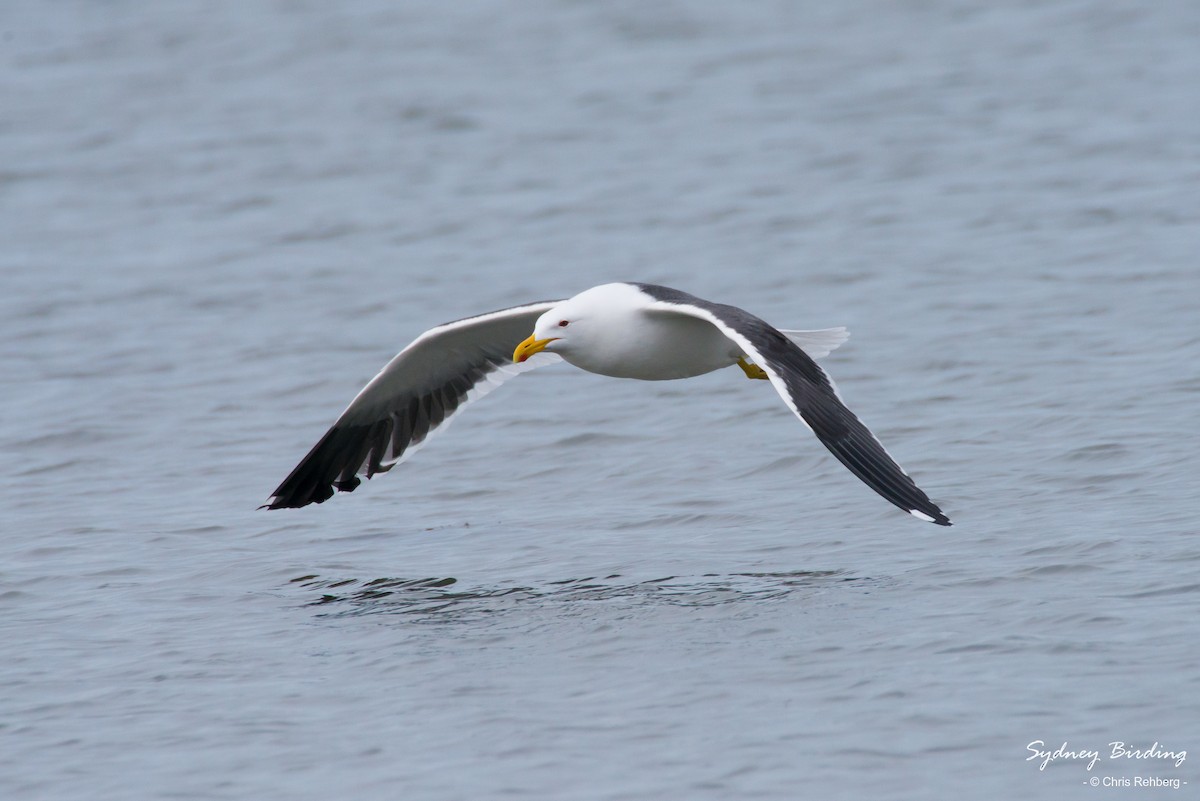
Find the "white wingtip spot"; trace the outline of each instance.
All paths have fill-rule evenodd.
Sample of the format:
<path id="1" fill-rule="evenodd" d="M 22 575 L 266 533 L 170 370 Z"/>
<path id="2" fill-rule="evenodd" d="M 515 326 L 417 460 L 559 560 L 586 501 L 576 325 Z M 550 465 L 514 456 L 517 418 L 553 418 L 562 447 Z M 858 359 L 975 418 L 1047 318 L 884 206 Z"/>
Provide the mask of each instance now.
<path id="1" fill-rule="evenodd" d="M 919 519 L 928 522 L 935 522 L 934 518 L 924 513 L 917 510 L 909 510 L 910 514 Z"/>

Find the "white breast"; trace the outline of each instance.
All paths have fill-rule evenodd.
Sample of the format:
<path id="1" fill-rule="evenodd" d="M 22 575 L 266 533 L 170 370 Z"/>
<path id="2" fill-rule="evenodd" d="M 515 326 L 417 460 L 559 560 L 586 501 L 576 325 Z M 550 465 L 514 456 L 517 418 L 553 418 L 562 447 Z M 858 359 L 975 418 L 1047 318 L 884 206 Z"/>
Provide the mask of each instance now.
<path id="1" fill-rule="evenodd" d="M 690 316 L 657 313 L 649 314 L 639 311 L 626 317 L 621 325 L 609 326 L 602 342 L 590 342 L 588 349 L 562 354 L 565 359 L 579 368 L 607 376 L 648 380 L 666 380 L 693 377 L 735 364 L 741 350 L 712 324 Z"/>

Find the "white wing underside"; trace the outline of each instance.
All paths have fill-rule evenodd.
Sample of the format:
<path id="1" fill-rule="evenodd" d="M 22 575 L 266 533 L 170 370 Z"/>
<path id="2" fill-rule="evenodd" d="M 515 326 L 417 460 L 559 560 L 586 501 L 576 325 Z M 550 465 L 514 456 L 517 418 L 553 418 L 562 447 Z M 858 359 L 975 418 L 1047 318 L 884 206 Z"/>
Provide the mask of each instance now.
<path id="1" fill-rule="evenodd" d="M 444 429 L 459 411 L 521 373 L 562 360 L 558 355 L 544 351 L 519 364 L 512 362 L 512 351 L 533 327 L 536 318 L 559 302 L 547 301 L 489 313 L 431 328 L 402 350 L 361 390 L 329 430 L 270 497 L 269 508 L 293 507 L 323 502 L 337 490 L 352 491 L 360 482 L 357 476 L 385 472 L 414 454 L 434 432 Z"/>
<path id="2" fill-rule="evenodd" d="M 375 472 L 384 472 L 406 461 L 417 452 L 435 435 L 446 430 L 463 409 L 491 393 L 505 383 L 519 375 L 540 367 L 562 361 L 561 357 L 554 353 L 542 352 L 529 357 L 525 362 L 497 365 L 468 390 L 452 413 L 446 415 L 437 427 L 431 427 L 423 439 L 411 441 L 398 456 L 395 452 L 396 447 L 394 442 L 389 444 L 387 452 L 380 460 L 380 466 Z M 356 471 L 356 475 L 367 475 L 369 471 L 369 464 L 365 461 Z"/>

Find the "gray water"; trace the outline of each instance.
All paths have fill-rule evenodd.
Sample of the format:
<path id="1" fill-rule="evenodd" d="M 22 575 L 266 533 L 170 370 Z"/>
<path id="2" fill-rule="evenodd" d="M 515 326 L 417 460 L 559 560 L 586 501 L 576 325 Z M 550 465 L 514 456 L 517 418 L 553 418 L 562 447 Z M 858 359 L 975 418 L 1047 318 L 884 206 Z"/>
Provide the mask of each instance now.
<path id="1" fill-rule="evenodd" d="M 0 440 L 0 798 L 12 799 L 1188 798 L 1200 783 L 1200 646 L 1198 642 L 1200 299 L 1200 7 L 1195 3 L 729 3 L 549 2 L 8 2 L 0 5 L 0 379 L 4 385 Z M 278 513 L 255 510 L 367 379 L 414 335 L 446 319 L 573 292 L 609 280 L 655 281 L 746 308 L 782 327 L 849 326 L 852 340 L 823 361 L 849 403 L 956 523 L 950 530 L 916 521 L 875 496 L 826 453 L 769 389 L 734 370 L 662 385 L 604 379 L 560 365 L 523 377 L 468 411 L 408 464 L 322 506 Z M 1100 760 L 1029 761 L 1035 741 L 1101 752 Z M 1188 753 L 1186 759 L 1111 759 L 1110 743 Z M 1136 788 L 1134 777 L 1181 780 L 1180 788 Z"/>

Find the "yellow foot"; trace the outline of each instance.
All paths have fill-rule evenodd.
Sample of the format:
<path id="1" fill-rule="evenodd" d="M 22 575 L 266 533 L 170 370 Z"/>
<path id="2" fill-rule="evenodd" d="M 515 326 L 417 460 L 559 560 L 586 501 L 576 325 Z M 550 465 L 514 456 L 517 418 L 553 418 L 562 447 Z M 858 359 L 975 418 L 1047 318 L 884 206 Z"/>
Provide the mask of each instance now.
<path id="1" fill-rule="evenodd" d="M 737 364 L 744 372 L 748 379 L 762 379 L 769 380 L 767 373 L 760 367 L 746 360 L 746 357 L 739 357 Z"/>

